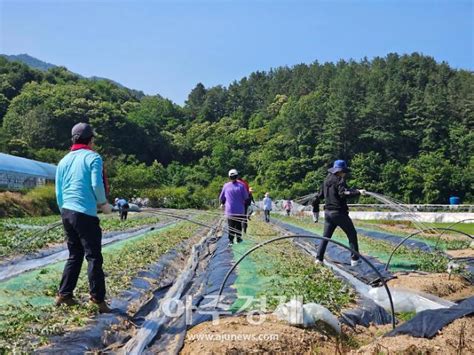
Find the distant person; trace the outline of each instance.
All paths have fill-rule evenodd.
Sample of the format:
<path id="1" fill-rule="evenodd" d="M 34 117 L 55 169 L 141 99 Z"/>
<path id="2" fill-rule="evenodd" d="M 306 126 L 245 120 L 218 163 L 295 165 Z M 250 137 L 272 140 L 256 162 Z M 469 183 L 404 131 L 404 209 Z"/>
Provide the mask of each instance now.
<path id="1" fill-rule="evenodd" d="M 269 192 L 265 193 L 265 196 L 263 200 L 264 218 L 266 223 L 270 222 L 270 211 L 272 211 L 272 200 L 270 197 Z"/>
<path id="2" fill-rule="evenodd" d="M 247 234 L 248 218 L 248 210 L 250 206 L 251 202 L 250 195 L 250 189 L 249 185 L 247 181 L 240 177 L 236 180 L 239 182 L 244 186 L 249 196 L 246 201 L 245 204 L 245 208 L 244 215 L 242 218 L 242 227 L 243 233 Z"/>
<path id="3" fill-rule="evenodd" d="M 242 183 L 237 181 L 238 177 L 238 171 L 235 169 L 231 169 L 228 173 L 230 181 L 226 183 L 223 187 L 219 197 L 220 202 L 224 206 L 228 224 L 228 233 L 230 245 L 234 244 L 234 237 L 239 244 L 242 240 L 242 222 L 245 211 L 245 204 L 249 197 L 249 195 L 246 189 Z"/>
<path id="4" fill-rule="evenodd" d="M 56 192 L 57 202 L 60 210 L 69 252 L 69 257 L 65 265 L 56 301 L 56 305 L 64 304 L 70 306 L 78 304 L 73 293 L 77 283 L 84 257 L 88 260 L 88 275 L 91 301 L 97 304 L 101 313 L 110 313 L 110 309 L 105 301 L 106 290 L 104 273 L 102 268 L 103 260 L 101 249 L 102 232 L 97 214 L 97 208 L 107 214 L 112 212 L 111 205 L 107 202 L 106 195 L 107 186 L 101 156 L 92 150 L 94 139 L 94 133 L 92 127 L 86 123 L 78 123 L 72 129 L 72 147 L 70 152 L 59 162 L 56 173 Z"/>
<path id="5" fill-rule="evenodd" d="M 292 201 L 288 199 L 284 202 L 283 206 L 287 214 L 287 216 L 290 216 L 292 208 Z"/>
<path id="6" fill-rule="evenodd" d="M 127 200 L 122 198 L 118 198 L 116 202 L 116 205 L 119 211 L 120 220 L 126 220 L 128 215 L 128 213 L 130 206 Z"/>
<path id="7" fill-rule="evenodd" d="M 344 160 L 336 160 L 332 168 L 328 169 L 329 173 L 323 183 L 312 204 L 314 213 L 319 213 L 319 208 L 320 200 L 325 198 L 325 220 L 323 237 L 327 238 L 331 238 L 336 228 L 339 227 L 344 231 L 348 238 L 350 247 L 354 250 L 358 252 L 358 244 L 357 233 L 350 218 L 346 198 L 365 194 L 365 190 L 349 189 L 346 183 L 345 178 L 349 170 Z M 328 241 L 322 241 L 318 249 L 316 262 L 322 264 Z M 355 266 L 360 263 L 358 255 L 351 254 L 351 266 Z"/>

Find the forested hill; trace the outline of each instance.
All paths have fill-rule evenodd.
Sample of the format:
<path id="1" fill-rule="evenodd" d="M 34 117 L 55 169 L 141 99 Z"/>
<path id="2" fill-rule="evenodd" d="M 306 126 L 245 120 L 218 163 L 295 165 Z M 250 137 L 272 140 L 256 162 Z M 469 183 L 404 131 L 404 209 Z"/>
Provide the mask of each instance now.
<path id="1" fill-rule="evenodd" d="M 49 63 L 43 61 L 27 54 L 11 55 L 0 54 L 0 56 L 10 61 L 15 62 L 19 62 L 25 64 L 29 67 L 33 69 L 37 69 L 41 71 L 48 71 L 49 69 L 58 68 L 59 66 Z M 86 78 L 93 81 L 105 80 L 120 87 L 127 88 L 121 84 L 110 79 L 100 77 L 96 76 Z M 126 88 L 133 94 L 133 95 L 140 99 L 146 95 L 141 91 Z M 80 75 L 75 73 L 70 73 L 76 75 L 80 78 L 85 78 Z"/>
<path id="2" fill-rule="evenodd" d="M 43 70 L 41 71 L 46 71 L 49 69 L 56 67 L 56 65 L 42 61 L 27 54 L 11 55 L 0 54 L 0 56 L 10 61 L 14 61 L 23 63 L 34 69 Z"/>
<path id="3" fill-rule="evenodd" d="M 208 88 L 199 83 L 191 92 L 183 108 L 160 96 L 146 96 L 139 100 L 128 90 L 106 81 L 94 81 L 83 79 L 63 68 L 53 68 L 43 73 L 0 58 L 0 118 L 2 125 L 0 144 L 2 151 L 52 162 L 57 161 L 68 148 L 70 129 L 75 122 L 87 120 L 92 123 L 100 135 L 97 140 L 98 150 L 105 156 L 115 194 L 144 194 L 174 194 L 197 205 L 207 198 L 214 198 L 229 168 L 238 168 L 260 194 L 266 190 L 278 197 L 296 197 L 312 192 L 319 186 L 334 158 L 347 159 L 352 167 L 350 183 L 357 187 L 379 192 L 413 203 L 445 203 L 451 194 L 460 196 L 465 201 L 473 201 L 474 167 L 474 77 L 472 72 L 452 69 L 445 63 L 438 63 L 432 58 L 414 53 L 410 55 L 389 54 L 384 58 L 369 60 L 282 67 L 265 72 L 256 72 L 225 87 L 219 86 Z"/>

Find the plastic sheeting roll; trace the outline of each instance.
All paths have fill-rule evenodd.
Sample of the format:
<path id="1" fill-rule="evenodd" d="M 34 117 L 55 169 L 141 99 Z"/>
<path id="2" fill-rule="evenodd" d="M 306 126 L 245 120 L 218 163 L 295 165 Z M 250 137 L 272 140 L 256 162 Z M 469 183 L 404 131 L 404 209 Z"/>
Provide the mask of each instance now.
<path id="1" fill-rule="evenodd" d="M 278 319 L 283 320 L 292 325 L 307 327 L 313 327 L 319 320 L 331 326 L 339 335 L 341 332 L 341 327 L 338 320 L 328 309 L 321 305 L 314 303 L 303 304 L 299 301 L 294 299 L 289 302 L 278 306 L 274 313 Z"/>

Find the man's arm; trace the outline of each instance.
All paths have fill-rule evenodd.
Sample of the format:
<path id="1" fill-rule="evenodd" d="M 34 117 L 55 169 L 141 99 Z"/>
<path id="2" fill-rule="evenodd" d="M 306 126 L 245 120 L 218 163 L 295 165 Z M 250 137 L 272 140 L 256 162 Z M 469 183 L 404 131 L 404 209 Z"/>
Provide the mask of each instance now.
<path id="1" fill-rule="evenodd" d="M 100 156 L 96 156 L 92 161 L 91 166 L 91 181 L 92 187 L 96 200 L 97 205 L 102 205 L 107 203 L 103 178 L 103 165 L 102 160 Z"/>
<path id="2" fill-rule="evenodd" d="M 345 179 L 341 179 L 338 185 L 338 190 L 339 196 L 344 197 L 350 197 L 357 196 L 361 194 L 359 190 L 355 189 L 352 189 L 347 186 Z"/>
<path id="3" fill-rule="evenodd" d="M 55 182 L 55 186 L 56 198 L 58 206 L 60 211 L 62 210 L 63 202 L 62 182 L 62 173 L 60 167 L 58 166 L 56 170 Z"/>

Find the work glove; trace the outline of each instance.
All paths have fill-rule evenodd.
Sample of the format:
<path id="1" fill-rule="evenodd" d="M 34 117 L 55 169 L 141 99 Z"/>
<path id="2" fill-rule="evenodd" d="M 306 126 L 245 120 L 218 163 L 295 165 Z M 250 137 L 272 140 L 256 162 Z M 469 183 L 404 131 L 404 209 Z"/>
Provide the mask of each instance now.
<path id="1" fill-rule="evenodd" d="M 360 189 L 358 190 L 361 195 L 366 195 L 367 193 L 367 191 L 363 189 Z"/>
<path id="2" fill-rule="evenodd" d="M 109 214 L 112 213 L 112 205 L 107 202 L 99 206 L 100 210 L 105 214 Z"/>

